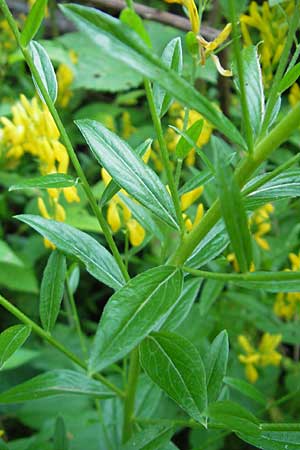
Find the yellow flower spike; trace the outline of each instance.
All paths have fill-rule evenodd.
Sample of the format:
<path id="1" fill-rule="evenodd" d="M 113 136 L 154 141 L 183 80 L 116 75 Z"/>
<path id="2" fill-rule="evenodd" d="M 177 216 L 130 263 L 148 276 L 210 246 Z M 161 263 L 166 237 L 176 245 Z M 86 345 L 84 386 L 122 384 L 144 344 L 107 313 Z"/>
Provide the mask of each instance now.
<path id="1" fill-rule="evenodd" d="M 111 180 L 112 179 L 108 172 L 105 170 L 107 169 L 101 168 L 101 176 L 104 182 L 105 186 L 107 186 Z"/>
<path id="2" fill-rule="evenodd" d="M 257 370 L 253 364 L 247 364 L 245 368 L 245 373 L 246 377 L 250 383 L 255 384 L 257 380 L 259 375 Z"/>
<path id="3" fill-rule="evenodd" d="M 107 214 L 107 221 L 110 226 L 110 227 L 114 233 L 118 231 L 121 227 L 121 221 L 119 213 L 118 208 L 117 202 L 112 200 L 108 205 Z"/>
<path id="4" fill-rule="evenodd" d="M 198 187 L 188 192 L 183 194 L 181 197 L 181 210 L 184 211 L 190 207 L 201 195 L 202 194 L 204 189 L 203 186 Z"/>
<path id="5" fill-rule="evenodd" d="M 165 0 L 166 3 L 177 3 L 182 5 L 187 8 L 190 22 L 191 23 L 192 31 L 197 34 L 199 33 L 200 27 L 200 20 L 197 7 L 194 0 Z"/>
<path id="6" fill-rule="evenodd" d="M 238 342 L 239 344 L 243 349 L 246 353 L 250 354 L 254 353 L 254 349 L 250 343 L 247 337 L 243 335 L 239 335 L 238 338 Z"/>
<path id="7" fill-rule="evenodd" d="M 275 350 L 280 343 L 282 339 L 282 335 L 272 335 L 268 333 L 265 333 L 262 338 L 258 348 L 260 355 L 260 365 L 263 367 L 270 365 L 278 366 L 282 358 L 281 354 Z"/>
<path id="8" fill-rule="evenodd" d="M 199 224 L 199 223 L 202 219 L 204 214 L 204 207 L 202 203 L 200 203 L 197 208 L 197 210 L 193 225 L 193 227 L 194 227 Z"/>
<path id="9" fill-rule="evenodd" d="M 64 222 L 66 218 L 66 213 L 62 205 L 61 205 L 57 202 L 55 205 L 55 214 L 54 216 L 56 221 Z"/>
<path id="10" fill-rule="evenodd" d="M 224 28 L 213 41 L 207 43 L 207 45 L 205 47 L 206 52 L 208 55 L 211 51 L 212 52 L 218 48 L 226 41 L 230 34 L 232 30 L 232 24 L 230 23 L 228 23 Z"/>
<path id="11" fill-rule="evenodd" d="M 63 188 L 64 197 L 68 203 L 77 202 L 77 203 L 80 202 L 80 198 L 78 194 L 77 190 L 75 186 L 74 186 L 67 188 Z"/>
<path id="12" fill-rule="evenodd" d="M 50 197 L 54 200 L 58 200 L 59 196 L 59 189 L 53 188 L 49 189 L 47 189 L 47 191 Z"/>
<path id="13" fill-rule="evenodd" d="M 40 212 L 40 213 L 44 218 L 49 219 L 50 219 L 50 216 L 47 209 L 43 199 L 40 196 L 38 199 L 38 208 Z"/>
<path id="14" fill-rule="evenodd" d="M 131 218 L 131 219 L 127 221 L 126 226 L 128 230 L 129 234 L 129 239 L 130 243 L 134 246 L 138 246 L 141 245 L 144 240 L 145 236 L 145 231 L 143 227 L 134 219 Z"/>
<path id="15" fill-rule="evenodd" d="M 58 94 L 57 101 L 58 105 L 62 108 L 66 108 L 68 105 L 73 95 L 73 94 L 70 88 L 73 82 L 74 78 L 74 74 L 71 68 L 66 64 L 60 64 L 56 73 L 58 85 Z"/>
<path id="16" fill-rule="evenodd" d="M 300 254 L 297 255 L 293 253 L 290 253 L 289 256 L 290 261 L 292 266 L 292 270 L 295 271 L 299 271 L 300 269 Z"/>
<path id="17" fill-rule="evenodd" d="M 296 105 L 300 100 L 300 88 L 299 84 L 295 83 L 294 83 L 289 92 L 288 98 L 289 102 L 292 107 L 296 106 Z"/>

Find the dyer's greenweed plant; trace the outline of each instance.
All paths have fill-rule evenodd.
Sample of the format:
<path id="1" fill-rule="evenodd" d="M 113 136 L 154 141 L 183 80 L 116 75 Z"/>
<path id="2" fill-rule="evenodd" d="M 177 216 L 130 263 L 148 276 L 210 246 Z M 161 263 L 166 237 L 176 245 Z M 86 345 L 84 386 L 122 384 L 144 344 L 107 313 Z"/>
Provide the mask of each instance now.
<path id="1" fill-rule="evenodd" d="M 278 411 L 279 406 L 297 397 L 297 386 L 282 397 L 268 397 L 253 385 L 264 368 L 277 368 L 282 363 L 290 364 L 280 351 L 282 343 L 294 345 L 299 358 L 300 335 L 296 330 L 299 313 L 300 257 L 291 252 L 289 269 L 283 270 L 284 260 L 273 270 L 261 270 L 259 251 L 267 252 L 271 248 L 266 238 L 271 229 L 274 202 L 299 196 L 299 152 L 270 171 L 268 161 L 300 126 L 299 86 L 295 84 L 300 72 L 297 62 L 300 47 L 296 40 L 300 14 L 300 0 L 285 2 L 274 8 L 266 2 L 260 7 L 252 1 L 248 13 L 239 17 L 235 0 L 222 1 L 230 23 L 210 42 L 201 35 L 201 19 L 207 2 L 188 0 L 166 0 L 184 6 L 193 30 L 186 35 L 186 43 L 191 59 L 189 81 L 182 75 L 183 55 L 180 37 L 171 39 L 160 58 L 153 47 L 148 32 L 130 0 L 118 19 L 98 10 L 76 4 L 64 4 L 60 10 L 104 55 L 129 67 L 143 77 L 144 89 L 157 140 L 153 145 L 151 138 L 133 148 L 121 137 L 114 132 L 114 124 L 83 118 L 74 121 L 101 172 L 105 186 L 100 198 L 90 184 L 59 113 L 70 101 L 73 76 L 70 65 L 61 66 L 56 74 L 45 48 L 34 39 L 45 16 L 47 0 L 36 0 L 20 31 L 5 1 L 0 0 L 6 32 L 11 33 L 30 71 L 38 96 L 29 101 L 24 95 L 13 108 L 11 118 L 1 118 L 1 157 L 11 169 L 26 154 L 37 159 L 40 175 L 11 186 L 10 190 L 35 189 L 39 191 L 38 206 L 41 215 L 23 214 L 15 218 L 44 237 L 50 255 L 42 277 L 40 292 L 40 325 L 14 305 L 14 301 L 0 296 L 0 305 L 22 323 L 8 328 L 0 334 L 1 368 L 33 333 L 66 357 L 69 363 L 44 372 L 0 393 L 0 405 L 24 403 L 62 394 L 65 400 L 79 394 L 89 400 L 88 418 L 92 424 L 76 444 L 76 428 L 69 434 L 67 420 L 58 416 L 54 430 L 17 443 L 0 443 L 1 448 L 21 449 L 46 448 L 60 450 L 88 447 L 94 449 L 177 449 L 171 438 L 185 427 L 195 432 L 193 448 L 223 448 L 224 437 L 233 433 L 242 441 L 261 449 L 300 449 L 300 424 L 285 422 Z M 192 324 L 198 335 L 210 320 L 211 308 L 221 292 L 228 293 L 226 308 L 239 308 L 252 318 L 261 315 L 256 327 L 264 332 L 257 344 L 241 332 L 237 342 L 231 343 L 239 356 L 231 376 L 226 376 L 229 357 L 229 342 L 220 311 L 220 332 L 212 341 L 196 346 L 181 329 Z M 79 263 L 94 278 L 114 291 L 104 308 L 93 341 L 84 335 L 74 299 Z M 211 60 L 222 77 L 233 77 L 241 116 L 233 122 L 211 101 L 194 87 L 198 65 L 205 66 Z M 89 234 L 66 223 L 65 203 L 80 202 L 79 189 L 83 192 L 104 237 L 101 243 Z M 53 336 L 63 297 L 81 346 L 73 350 Z M 135 274 L 129 270 L 137 252 L 148 244 L 154 235 L 156 256 Z M 232 68 L 222 66 L 217 53 L 229 44 L 232 51 Z M 270 298 L 270 293 L 275 293 L 273 322 L 268 316 L 268 307 L 256 298 Z M 124 229 L 125 251 L 121 253 L 114 234 Z M 183 177 L 185 167 L 193 167 L 197 155 L 201 161 L 201 170 L 190 171 L 187 179 Z M 291 87 L 289 104 L 281 113 L 281 96 Z M 263 43 L 256 46 L 250 34 L 251 27 L 259 31 Z M 192 314 L 201 284 L 200 316 Z M 160 397 L 173 405 L 156 413 Z M 282 25 L 274 38 L 272 20 Z M 77 65 L 76 41 L 70 60 Z M 209 140 L 210 154 L 201 149 Z M 122 117 L 130 130 L 130 116 Z M 172 123 L 166 133 L 163 126 L 165 121 Z M 70 164 L 77 178 L 67 173 Z"/>

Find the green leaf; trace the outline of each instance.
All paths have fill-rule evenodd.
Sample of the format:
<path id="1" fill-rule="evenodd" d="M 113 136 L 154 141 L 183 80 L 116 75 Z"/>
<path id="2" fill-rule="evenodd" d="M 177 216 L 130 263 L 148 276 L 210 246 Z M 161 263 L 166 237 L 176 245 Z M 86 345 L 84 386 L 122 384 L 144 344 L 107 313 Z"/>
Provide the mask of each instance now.
<path id="1" fill-rule="evenodd" d="M 2 369 L 7 360 L 22 346 L 29 336 L 31 332 L 31 327 L 23 325 L 16 325 L 8 328 L 0 334 L 0 369 Z"/>
<path id="2" fill-rule="evenodd" d="M 34 37 L 38 31 L 42 22 L 46 12 L 47 0 L 36 0 L 31 9 L 26 19 L 20 38 L 22 46 L 26 47 L 29 43 Z"/>
<path id="3" fill-rule="evenodd" d="M 242 272 L 247 272 L 249 269 L 252 262 L 252 246 L 251 237 L 248 224 L 248 220 L 243 201 L 243 198 L 238 185 L 229 166 L 224 166 L 222 160 L 219 158 L 220 148 L 222 148 L 222 140 L 214 137 L 212 139 L 217 159 L 217 180 L 219 195 L 221 206 L 221 211 L 230 240 L 234 252 Z"/>
<path id="4" fill-rule="evenodd" d="M 93 238 L 87 234 L 72 227 L 64 223 L 45 219 L 39 216 L 29 215 L 18 215 L 16 218 L 32 227 L 44 237 L 51 241 L 59 250 L 77 258 L 85 265 L 86 269 L 93 277 L 116 290 L 120 288 L 125 282 L 122 274 L 112 255 L 101 245 Z"/>
<path id="5" fill-rule="evenodd" d="M 162 389 L 189 415 L 195 420 L 206 426 L 206 417 L 204 417 L 204 411 L 207 405 L 207 400 L 206 379 L 204 366 L 198 351 L 187 339 L 173 333 L 168 333 L 153 333 L 145 339 L 140 346 L 140 359 L 142 367 L 150 378 Z"/>
<path id="6" fill-rule="evenodd" d="M 187 141 L 184 135 L 180 138 L 176 147 L 176 156 L 181 159 L 184 159 L 188 154 L 191 150 L 194 147 L 192 143 L 197 143 L 198 140 L 203 128 L 204 121 L 203 120 L 199 120 L 194 123 L 191 126 L 185 133 L 185 134 L 191 139 Z"/>
<path id="7" fill-rule="evenodd" d="M 237 378 L 229 377 L 225 377 L 224 379 L 224 383 L 231 388 L 239 392 L 249 398 L 250 398 L 258 403 L 263 406 L 266 406 L 267 400 L 263 394 L 255 387 L 251 384 L 243 380 Z"/>
<path id="8" fill-rule="evenodd" d="M 187 82 L 180 77 L 177 73 L 171 70 L 142 42 L 136 38 L 136 33 L 121 22 L 107 14 L 90 8 L 77 5 L 67 5 L 61 7 L 66 16 L 71 20 L 99 46 L 104 51 L 111 57 L 128 65 L 144 76 L 158 83 L 172 95 L 189 108 L 197 110 L 201 114 L 214 125 L 226 136 L 233 141 L 245 147 L 245 142 L 236 128 L 210 101 L 200 94 Z"/>
<path id="9" fill-rule="evenodd" d="M 206 368 L 207 390 L 209 403 L 214 402 L 218 399 L 226 373 L 228 360 L 229 348 L 228 335 L 226 330 L 224 330 L 219 334 L 218 334 L 212 343 L 208 352 L 207 357 L 205 362 Z"/>
<path id="10" fill-rule="evenodd" d="M 228 245 L 230 241 L 227 233 L 225 227 L 224 222 L 220 220 L 208 233 L 201 241 L 195 249 L 192 254 L 187 261 L 187 266 L 199 268 L 202 266 L 215 259 L 219 254 L 223 252 Z"/>
<path id="11" fill-rule="evenodd" d="M 10 450 L 8 446 L 4 443 L 4 442 L 0 437 L 0 450 Z"/>
<path id="12" fill-rule="evenodd" d="M 64 394 L 72 394 L 85 395 L 97 398 L 107 399 L 115 396 L 115 394 L 109 390 L 99 382 L 91 379 L 82 373 L 70 370 L 53 370 L 39 375 L 0 394 L 0 403 L 18 403 L 53 396 Z"/>
<path id="13" fill-rule="evenodd" d="M 177 302 L 181 292 L 183 279 L 181 271 L 174 267 L 166 266 L 161 266 L 149 270 L 137 276 L 131 280 L 122 288 L 112 296 L 104 308 L 92 348 L 89 364 L 89 370 L 93 373 L 115 362 L 124 356 L 144 339 L 147 334 L 161 326 L 169 313 Z"/>
<path id="14" fill-rule="evenodd" d="M 13 264 L 9 264 L 0 262 L 0 285 L 5 287 L 10 290 L 18 292 L 26 293 L 30 293 L 37 294 L 39 291 L 38 283 L 34 272 L 32 268 L 28 267 L 21 267 Z"/>
<path id="15" fill-rule="evenodd" d="M 242 58 L 244 66 L 246 97 L 252 130 L 255 138 L 259 136 L 260 131 L 265 112 L 265 103 L 263 85 L 262 74 L 259 59 L 257 47 L 252 45 L 245 47 L 242 51 Z"/>
<path id="16" fill-rule="evenodd" d="M 1 263 L 22 267 L 24 267 L 24 263 L 18 257 L 8 245 L 5 241 L 0 240 L 0 263 Z"/>
<path id="17" fill-rule="evenodd" d="M 182 323 L 189 313 L 195 301 L 202 283 L 202 279 L 198 280 L 192 278 L 185 281 L 181 295 L 176 305 L 167 318 L 162 327 L 161 331 L 173 331 Z"/>
<path id="18" fill-rule="evenodd" d="M 109 173 L 117 184 L 126 190 L 129 194 L 162 220 L 173 228 L 178 229 L 174 207 L 169 194 L 159 178 L 154 171 L 141 160 L 133 151 L 126 142 L 121 139 L 98 122 L 90 120 L 75 121 L 77 125 L 84 137 L 96 159 Z"/>
<path id="19" fill-rule="evenodd" d="M 30 41 L 30 48 L 33 62 L 37 70 L 45 88 L 47 91 L 54 104 L 57 97 L 57 92 L 58 90 L 56 77 L 53 66 L 48 55 L 42 45 L 35 41 Z M 33 80 L 38 93 L 42 101 L 45 102 L 36 81 L 33 76 Z"/>
<path id="20" fill-rule="evenodd" d="M 276 201 L 281 199 L 299 197 L 300 195 L 300 183 L 299 179 L 300 175 L 300 169 L 294 169 L 282 173 L 272 179 L 256 189 L 248 195 L 245 199 L 246 203 L 246 207 L 252 209 L 257 208 L 267 203 Z M 255 183 L 268 174 L 264 174 L 266 175 L 256 177 L 248 183 L 245 187 L 245 189 L 251 186 L 251 184 Z"/>
<path id="21" fill-rule="evenodd" d="M 278 91 L 280 94 L 287 90 L 289 88 L 299 79 L 300 75 L 300 63 L 298 63 L 287 72 L 279 84 Z"/>
<path id="22" fill-rule="evenodd" d="M 253 436 L 241 431 L 238 435 L 238 437 L 249 444 L 253 445 L 257 448 L 264 450 L 300 450 L 300 432 L 298 431 L 295 432 L 291 431 L 286 432 L 284 431 L 263 431 L 259 437 Z"/>
<path id="23" fill-rule="evenodd" d="M 145 42 L 148 47 L 152 46 L 151 40 L 147 31 L 144 26 L 143 20 L 140 17 L 135 11 L 129 8 L 124 8 L 121 13 L 120 15 L 120 19 L 124 24 L 128 25 L 131 29 L 135 31 L 140 38 Z"/>
<path id="24" fill-rule="evenodd" d="M 155 425 L 146 428 L 139 432 L 134 435 L 126 444 L 122 446 L 121 450 L 157 450 L 161 448 L 161 446 L 168 443 L 173 434 L 173 427 L 166 427 L 162 425 Z"/>
<path id="25" fill-rule="evenodd" d="M 163 52 L 161 58 L 164 64 L 169 68 L 173 70 L 181 76 L 182 71 L 183 61 L 181 39 L 178 37 L 173 39 L 168 43 Z M 166 93 L 166 90 L 157 83 L 154 83 L 153 90 L 154 100 L 158 115 L 162 118 L 164 116 L 170 107 L 173 101 L 173 96 Z"/>
<path id="26" fill-rule="evenodd" d="M 40 304 L 39 309 L 41 322 L 44 328 L 47 332 L 51 332 L 56 322 L 60 309 L 60 307 L 64 292 L 64 284 L 66 276 L 66 259 L 64 255 L 58 251 L 54 250 L 51 254 L 48 260 L 43 276 L 40 291 Z"/>
<path id="27" fill-rule="evenodd" d="M 231 401 L 221 401 L 211 404 L 208 409 L 208 413 L 210 421 L 220 423 L 224 425 L 224 428 L 227 428 L 232 431 L 239 432 L 245 432 L 251 435 L 258 435 L 260 431 L 258 424 L 258 419 L 254 415 L 244 408 L 238 404 Z"/>
<path id="28" fill-rule="evenodd" d="M 113 196 L 117 194 L 120 190 L 121 189 L 119 185 L 113 180 L 110 181 L 110 182 L 105 188 L 102 194 L 100 201 L 100 206 L 102 207 L 110 201 Z M 150 146 L 152 142 L 152 139 L 148 139 L 140 145 L 135 149 L 132 150 L 140 157 L 143 156 Z"/>
<path id="29" fill-rule="evenodd" d="M 66 188 L 74 186 L 76 184 L 76 180 L 70 175 L 61 173 L 51 174 L 43 176 L 27 179 L 23 179 L 21 183 L 15 184 L 9 187 L 9 191 L 24 189 L 39 189 L 62 188 Z"/>
<path id="30" fill-rule="evenodd" d="M 224 282 L 215 280 L 207 280 L 205 283 L 203 288 L 201 292 L 199 308 L 200 314 L 202 316 L 206 316 L 210 309 L 221 293 L 224 287 Z"/>
<path id="31" fill-rule="evenodd" d="M 67 431 L 65 423 L 63 417 L 59 416 L 56 420 L 55 426 L 55 430 L 53 438 L 53 445 L 54 449 L 52 450 L 68 450 L 69 448 L 69 441 L 67 435 Z"/>

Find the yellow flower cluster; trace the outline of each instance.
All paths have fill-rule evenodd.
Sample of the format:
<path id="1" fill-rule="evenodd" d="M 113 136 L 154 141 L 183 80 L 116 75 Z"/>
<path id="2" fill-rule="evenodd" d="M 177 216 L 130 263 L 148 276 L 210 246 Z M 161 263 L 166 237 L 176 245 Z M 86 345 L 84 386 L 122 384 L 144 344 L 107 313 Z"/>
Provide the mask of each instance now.
<path id="1" fill-rule="evenodd" d="M 272 79 L 274 71 L 279 61 L 286 41 L 288 29 L 288 23 L 287 18 L 293 14 L 295 2 L 291 0 L 280 4 L 270 7 L 269 2 L 265 0 L 260 7 L 256 2 L 252 1 L 249 7 L 248 14 L 242 15 L 240 19 L 243 38 L 246 46 L 252 45 L 253 43 L 248 27 L 258 30 L 259 34 L 258 42 L 262 42 L 259 46 L 264 82 L 265 86 L 269 87 Z"/>
<path id="2" fill-rule="evenodd" d="M 22 94 L 19 100 L 12 108 L 12 119 L 1 117 L 0 122 L 3 126 L 0 130 L 0 156 L 7 161 L 9 167 L 16 167 L 19 163 L 24 154 L 29 154 L 39 163 L 39 170 L 42 175 L 57 173 L 67 173 L 69 164 L 69 159 L 66 148 L 59 140 L 60 134 L 52 117 L 46 105 L 40 104 L 36 97 L 30 101 Z M 65 220 L 65 212 L 63 207 L 59 203 L 60 192 L 62 191 L 67 202 L 79 202 L 79 198 L 75 187 L 70 187 L 61 189 L 48 189 L 49 201 L 51 212 L 49 213 L 42 198 L 39 198 L 38 203 L 39 208 L 42 215 L 47 218 L 51 217 L 60 220 Z"/>
<path id="3" fill-rule="evenodd" d="M 298 83 L 294 83 L 290 90 L 288 97 L 289 102 L 292 107 L 296 106 L 296 105 L 300 100 L 300 87 Z"/>
<path id="4" fill-rule="evenodd" d="M 58 91 L 57 104 L 62 108 L 66 108 L 68 105 L 73 95 L 73 93 L 70 87 L 72 85 L 74 78 L 74 74 L 70 67 L 66 64 L 62 63 L 58 67 L 56 74 L 58 85 Z"/>
<path id="5" fill-rule="evenodd" d="M 270 250 L 269 244 L 264 237 L 271 229 L 270 214 L 274 212 L 273 204 L 269 203 L 256 210 L 249 220 L 249 226 L 251 230 L 253 236 L 259 247 L 266 251 Z M 227 254 L 227 260 L 232 263 L 233 267 L 236 272 L 240 272 L 240 268 L 238 262 L 234 253 Z M 255 270 L 253 262 L 250 269 L 251 272 Z"/>
<path id="6" fill-rule="evenodd" d="M 259 344 L 257 349 L 253 347 L 249 341 L 246 336 L 240 335 L 238 338 L 239 345 L 241 346 L 245 354 L 240 354 L 238 357 L 240 362 L 245 365 L 245 375 L 249 382 L 254 383 L 257 381 L 259 375 L 257 369 L 261 367 L 265 367 L 270 365 L 277 366 L 279 365 L 282 357 L 280 353 L 275 350 L 280 343 L 282 338 L 281 335 L 272 335 L 266 332 L 262 337 Z"/>
<path id="7" fill-rule="evenodd" d="M 213 126 L 206 120 L 205 120 L 201 114 L 194 110 L 190 110 L 188 119 L 187 128 L 189 128 L 196 122 L 200 120 L 204 120 L 203 127 L 201 133 L 197 142 L 197 146 L 200 148 L 207 144 L 211 136 L 213 130 Z M 184 126 L 184 121 L 185 111 L 179 103 L 175 102 L 171 107 L 169 111 L 169 116 L 171 121 L 179 130 L 183 130 Z M 165 137 L 168 149 L 170 152 L 174 152 L 180 137 L 172 128 L 168 128 Z M 185 161 L 186 165 L 191 166 L 195 165 L 196 156 L 196 152 L 194 148 L 190 150 L 190 151 Z M 162 170 L 162 167 L 158 157 L 155 153 L 151 155 L 157 170 Z"/>
<path id="8" fill-rule="evenodd" d="M 193 32 L 197 34 L 199 32 L 200 28 L 200 20 L 197 7 L 194 0 L 165 0 L 165 2 L 170 3 L 175 3 L 179 4 L 183 6 L 187 9 L 192 29 Z"/>
<path id="9" fill-rule="evenodd" d="M 273 309 L 276 315 L 287 320 L 290 320 L 296 317 L 299 311 L 300 301 L 300 293 L 296 292 L 292 292 L 286 293 L 281 292 L 276 295 L 276 298 Z M 297 255 L 293 253 L 289 253 L 289 257 L 291 264 L 291 269 L 286 269 L 293 271 L 300 271 L 300 253 Z"/>

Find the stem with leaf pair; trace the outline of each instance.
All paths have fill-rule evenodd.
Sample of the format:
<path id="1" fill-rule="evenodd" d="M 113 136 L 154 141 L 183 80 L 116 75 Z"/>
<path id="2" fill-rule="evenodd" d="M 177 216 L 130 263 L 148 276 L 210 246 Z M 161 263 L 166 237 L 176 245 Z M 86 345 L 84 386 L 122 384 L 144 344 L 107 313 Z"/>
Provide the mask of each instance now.
<path id="1" fill-rule="evenodd" d="M 62 141 L 66 148 L 71 161 L 76 172 L 81 182 L 86 195 L 92 209 L 100 225 L 107 242 L 118 265 L 126 281 L 129 281 L 129 276 L 118 249 L 115 243 L 109 227 L 102 213 L 97 204 L 97 202 L 75 152 L 69 137 L 51 98 L 46 88 L 34 63 L 28 48 L 23 47 L 21 43 L 20 34 L 16 23 L 7 5 L 5 0 L 0 0 L 0 7 L 14 35 L 20 49 L 29 68 L 32 75 L 35 80 L 40 91 L 49 110 L 60 133 Z"/>

